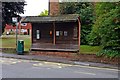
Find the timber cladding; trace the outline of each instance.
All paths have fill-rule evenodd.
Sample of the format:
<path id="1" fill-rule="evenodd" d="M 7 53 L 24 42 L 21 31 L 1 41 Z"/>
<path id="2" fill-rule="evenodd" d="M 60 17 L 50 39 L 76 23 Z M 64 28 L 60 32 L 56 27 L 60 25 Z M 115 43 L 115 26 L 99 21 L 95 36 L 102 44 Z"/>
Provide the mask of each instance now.
<path id="1" fill-rule="evenodd" d="M 36 23 L 33 23 L 32 26 L 33 26 L 32 30 L 34 30 L 32 32 L 33 36 L 32 34 L 33 43 L 39 42 L 43 42 L 52 43 L 52 37 L 49 33 L 51 30 L 53 33 L 52 24 L 44 23 L 40 24 Z M 39 35 L 40 33 L 39 37 L 40 35 L 40 39 L 36 39 L 37 35 L 36 37 L 37 33 L 36 31 L 39 30 L 40 31 Z"/>
<path id="2" fill-rule="evenodd" d="M 56 44 L 59 43 L 63 44 L 61 43 L 68 44 L 72 43 L 75 44 L 76 43 L 77 45 L 77 39 L 78 41 L 77 37 L 75 40 L 74 35 L 74 28 L 77 27 L 76 22 L 71 23 L 69 22 L 65 23 L 55 23 L 55 30 L 56 34 L 55 32 L 56 38 Z M 37 23 L 33 23 L 32 26 L 33 26 L 32 31 L 33 29 L 32 34 L 33 34 L 32 37 L 33 43 L 35 43 L 39 42 L 40 44 L 40 42 L 51 43 L 53 42 L 53 29 L 54 31 L 53 23 L 43 23 L 39 24 Z M 40 31 L 39 35 L 40 33 L 39 37 L 40 35 L 40 39 L 36 39 L 37 32 L 35 31 L 39 30 Z"/>

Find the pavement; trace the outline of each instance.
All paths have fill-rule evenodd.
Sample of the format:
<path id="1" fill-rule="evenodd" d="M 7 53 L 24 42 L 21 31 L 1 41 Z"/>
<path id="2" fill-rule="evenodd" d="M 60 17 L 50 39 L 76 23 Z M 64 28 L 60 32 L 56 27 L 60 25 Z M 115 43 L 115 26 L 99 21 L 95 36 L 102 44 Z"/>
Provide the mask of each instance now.
<path id="1" fill-rule="evenodd" d="M 64 58 L 51 56 L 38 55 L 34 55 L 28 54 L 30 55 L 20 55 L 16 54 L 4 53 L 0 52 L 0 57 L 11 58 L 19 59 L 32 60 L 46 61 L 51 62 L 62 63 L 69 64 L 80 65 L 85 66 L 96 67 L 105 68 L 118 69 L 118 66 L 117 65 L 105 64 L 101 63 L 87 62 L 76 61 L 72 61 L 68 59 Z"/>

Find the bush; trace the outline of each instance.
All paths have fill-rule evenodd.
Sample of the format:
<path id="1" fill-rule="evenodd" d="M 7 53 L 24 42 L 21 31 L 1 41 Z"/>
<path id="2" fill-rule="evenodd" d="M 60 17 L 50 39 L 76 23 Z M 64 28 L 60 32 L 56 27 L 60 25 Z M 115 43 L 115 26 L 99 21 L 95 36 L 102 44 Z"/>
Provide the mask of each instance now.
<path id="1" fill-rule="evenodd" d="M 91 26 L 87 26 L 83 25 L 81 27 L 81 44 L 84 45 L 88 44 L 87 37 L 87 36 L 90 32 L 91 30 Z"/>
<path id="2" fill-rule="evenodd" d="M 10 35 L 15 35 L 15 32 L 11 31 L 10 30 Z"/>
<path id="3" fill-rule="evenodd" d="M 101 39 L 99 35 L 97 33 L 94 32 L 90 33 L 87 37 L 87 39 L 88 45 L 95 46 L 99 46 L 100 44 Z"/>
<path id="4" fill-rule="evenodd" d="M 108 49 L 104 49 L 102 50 L 95 55 L 100 56 L 104 56 L 110 58 L 120 57 L 120 50 L 116 50 Z"/>
<path id="5" fill-rule="evenodd" d="M 112 41 L 107 42 L 105 46 L 104 44 L 104 49 L 108 49 L 119 50 L 120 46 L 120 40 L 110 40 Z"/>

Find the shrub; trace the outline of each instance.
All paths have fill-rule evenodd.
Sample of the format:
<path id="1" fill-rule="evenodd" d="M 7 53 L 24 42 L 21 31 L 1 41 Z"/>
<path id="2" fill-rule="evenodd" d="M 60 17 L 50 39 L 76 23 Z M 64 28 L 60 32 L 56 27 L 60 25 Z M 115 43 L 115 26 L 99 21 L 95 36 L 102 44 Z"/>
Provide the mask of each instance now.
<path id="1" fill-rule="evenodd" d="M 105 46 L 104 44 L 104 49 L 108 49 L 119 50 L 120 44 L 120 40 L 112 40 L 108 42 L 107 42 Z"/>
<path id="2" fill-rule="evenodd" d="M 90 33 L 87 37 L 87 41 L 89 45 L 94 46 L 99 46 L 100 44 L 101 39 L 100 36 L 95 32 Z"/>
<path id="3" fill-rule="evenodd" d="M 104 56 L 110 58 L 120 57 L 120 50 L 116 50 L 108 49 L 104 49 L 102 50 L 95 55 L 100 56 Z"/>

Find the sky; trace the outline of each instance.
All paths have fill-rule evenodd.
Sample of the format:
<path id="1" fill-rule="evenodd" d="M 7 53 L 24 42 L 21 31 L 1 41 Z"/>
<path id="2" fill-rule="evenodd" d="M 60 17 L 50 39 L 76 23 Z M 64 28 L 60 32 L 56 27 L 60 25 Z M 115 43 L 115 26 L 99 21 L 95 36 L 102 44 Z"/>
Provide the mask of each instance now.
<path id="1" fill-rule="evenodd" d="M 48 10 L 48 0 L 25 0 L 27 4 L 24 8 L 25 12 L 24 10 L 24 14 L 19 14 L 22 16 L 38 16 L 42 11 L 47 10 Z"/>

